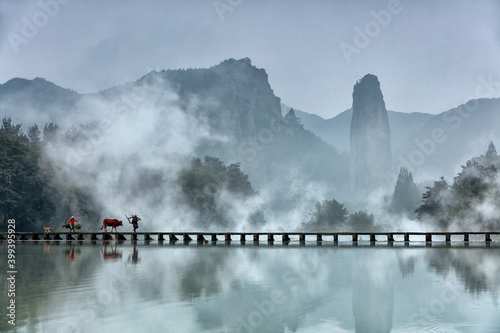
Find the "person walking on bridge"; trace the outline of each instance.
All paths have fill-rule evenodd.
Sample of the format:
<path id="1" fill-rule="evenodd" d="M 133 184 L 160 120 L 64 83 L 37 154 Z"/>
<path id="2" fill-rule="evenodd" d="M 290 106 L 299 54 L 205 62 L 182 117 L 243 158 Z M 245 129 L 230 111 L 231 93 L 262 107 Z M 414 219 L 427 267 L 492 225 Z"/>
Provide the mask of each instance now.
<path id="1" fill-rule="evenodd" d="M 133 229 L 135 230 L 132 231 L 136 232 L 136 229 L 139 228 L 138 223 L 139 220 L 142 220 L 136 215 L 132 215 L 131 217 L 127 217 L 127 218 L 132 225 L 133 225 Z M 131 218 L 131 222 L 130 220 Z"/>
<path id="2" fill-rule="evenodd" d="M 75 232 L 75 227 L 74 229 L 75 223 L 75 222 L 79 222 L 79 220 L 76 220 L 73 215 L 68 222 L 68 223 L 70 227 L 70 232 Z"/>

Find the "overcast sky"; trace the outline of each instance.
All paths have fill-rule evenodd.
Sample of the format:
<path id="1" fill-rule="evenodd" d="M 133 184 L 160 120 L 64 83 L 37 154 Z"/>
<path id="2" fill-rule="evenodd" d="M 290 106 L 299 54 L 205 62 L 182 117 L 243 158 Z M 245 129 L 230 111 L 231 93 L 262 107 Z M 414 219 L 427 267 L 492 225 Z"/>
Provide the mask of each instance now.
<path id="1" fill-rule="evenodd" d="M 277 0 L 176 0 L 135 1 L 129 0 L 46 0 L 36 1 L 0 0 L 0 84 L 14 77 L 30 78 L 42 77 L 56 84 L 82 93 L 93 92 L 139 78 L 153 69 L 204 68 L 219 64 L 223 59 L 249 57 L 254 65 L 267 71 L 272 88 L 285 104 L 329 119 L 352 105 L 352 89 L 355 82 L 369 72 L 378 76 L 388 109 L 397 111 L 438 113 L 456 106 L 473 97 L 500 97 L 500 1 L 417 1 Z"/>

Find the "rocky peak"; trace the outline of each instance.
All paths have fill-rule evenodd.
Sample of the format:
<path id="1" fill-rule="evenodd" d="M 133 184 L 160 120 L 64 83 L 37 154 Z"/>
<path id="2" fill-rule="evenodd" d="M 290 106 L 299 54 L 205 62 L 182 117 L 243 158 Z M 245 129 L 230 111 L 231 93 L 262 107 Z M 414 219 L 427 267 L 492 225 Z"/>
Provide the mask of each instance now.
<path id="1" fill-rule="evenodd" d="M 351 166 L 350 170 L 351 178 L 351 187 L 354 189 L 373 189 L 387 184 L 392 165 L 391 150 L 391 135 L 386 107 L 378 79 L 375 75 L 367 74 L 354 85 L 353 94 L 353 112 L 351 122 L 350 142 L 351 156 Z"/>

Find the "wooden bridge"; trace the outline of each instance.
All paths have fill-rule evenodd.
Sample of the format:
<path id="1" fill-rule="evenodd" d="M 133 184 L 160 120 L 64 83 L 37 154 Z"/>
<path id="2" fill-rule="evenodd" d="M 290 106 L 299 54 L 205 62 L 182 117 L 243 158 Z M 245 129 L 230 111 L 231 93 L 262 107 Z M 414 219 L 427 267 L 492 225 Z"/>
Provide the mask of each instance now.
<path id="1" fill-rule="evenodd" d="M 351 242 L 356 243 L 362 240 L 373 242 L 404 242 L 408 243 L 417 241 L 429 243 L 436 242 L 469 242 L 471 235 L 474 241 L 495 242 L 500 241 L 500 232 L 290 232 L 286 232 L 136 232 L 59 232 L 14 232 L 16 240 L 26 241 L 31 240 L 53 240 L 57 241 L 64 240 L 70 241 L 74 240 L 83 241 L 126 241 L 128 236 L 131 241 L 138 241 L 139 237 L 146 242 L 155 240 L 162 242 L 167 240 L 174 243 L 181 240 L 184 244 L 196 240 L 200 245 L 210 242 L 215 243 L 223 240 L 226 244 L 236 240 L 244 243 L 250 239 L 257 245 L 262 239 L 270 243 L 277 241 L 287 244 L 292 241 L 297 241 L 301 244 L 311 240 L 320 243 L 325 241 L 342 242 Z M 8 232 L 0 232 L 0 241 L 8 239 Z"/>

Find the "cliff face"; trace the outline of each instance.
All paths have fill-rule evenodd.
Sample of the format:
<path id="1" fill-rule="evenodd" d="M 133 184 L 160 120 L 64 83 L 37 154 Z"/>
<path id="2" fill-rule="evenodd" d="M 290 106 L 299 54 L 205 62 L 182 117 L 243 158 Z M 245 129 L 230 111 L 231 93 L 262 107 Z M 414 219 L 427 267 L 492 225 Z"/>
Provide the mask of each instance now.
<path id="1" fill-rule="evenodd" d="M 274 95 L 269 83 L 267 74 L 264 69 L 259 69 L 252 65 L 250 59 L 246 58 L 241 60 L 230 59 L 208 69 L 169 70 L 159 73 L 162 77 L 179 96 L 179 106 L 197 118 L 202 117 L 207 120 L 211 128 L 219 134 L 230 135 L 239 140 L 245 139 L 250 136 L 256 135 L 260 129 L 269 127 L 276 120 L 282 120 L 280 103 L 280 99 Z M 193 95 L 197 98 L 199 103 L 196 107 L 192 107 Z"/>
<path id="2" fill-rule="evenodd" d="M 376 76 L 368 74 L 355 84 L 353 92 L 353 110 L 350 133 L 350 184 L 352 190 L 373 189 L 388 184 L 388 175 L 391 170 L 392 163 L 391 152 L 391 144 L 390 140 L 391 136 L 387 112 L 380 87 L 380 84 Z"/>

